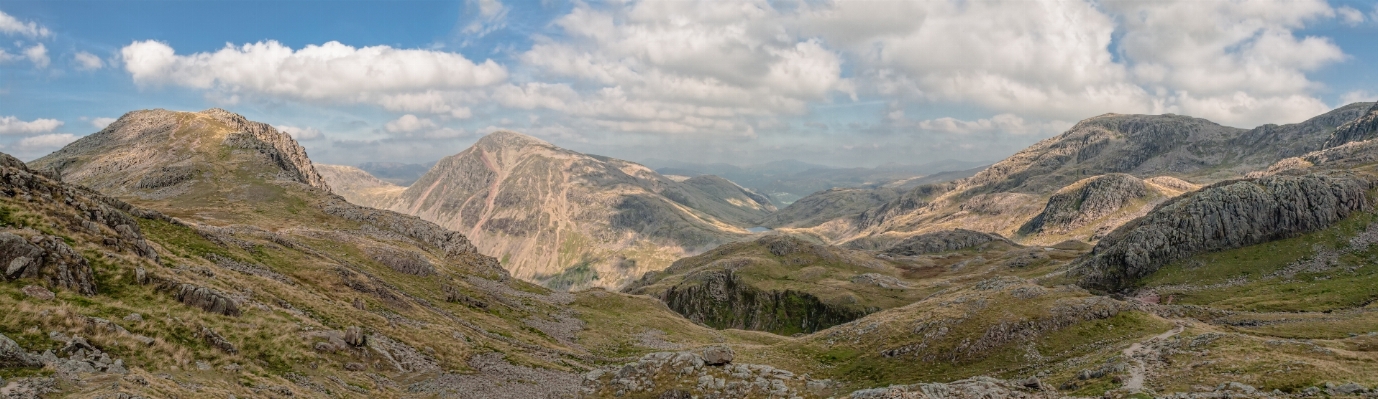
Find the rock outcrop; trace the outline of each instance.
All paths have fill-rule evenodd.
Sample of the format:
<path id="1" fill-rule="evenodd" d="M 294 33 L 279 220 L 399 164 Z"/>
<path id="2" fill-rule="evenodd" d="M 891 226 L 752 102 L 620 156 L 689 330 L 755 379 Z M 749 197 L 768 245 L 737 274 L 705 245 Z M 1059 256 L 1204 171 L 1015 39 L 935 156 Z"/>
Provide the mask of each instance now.
<path id="1" fill-rule="evenodd" d="M 1107 291 L 1119 291 L 1132 287 L 1135 280 L 1147 276 L 1170 262 L 1204 252 L 1224 250 L 1257 244 L 1323 228 L 1369 206 L 1368 191 L 1372 183 L 1353 175 L 1312 175 L 1299 176 L 1272 176 L 1257 179 L 1223 182 L 1164 203 L 1145 216 L 1124 225 L 1100 241 L 1092 251 L 1074 264 L 1073 269 L 1084 286 Z"/>
<path id="2" fill-rule="evenodd" d="M 1324 148 L 1337 147 L 1348 143 L 1368 140 L 1373 138 L 1378 137 L 1378 103 L 1373 103 L 1372 107 L 1369 108 L 1365 114 L 1356 119 L 1338 127 L 1325 143 Z"/>
<path id="3" fill-rule="evenodd" d="M 1020 234 L 1029 234 L 1050 232 L 1063 233 L 1076 229 L 1119 211 L 1135 200 L 1145 197 L 1150 193 L 1143 180 L 1127 174 L 1116 173 L 1089 178 L 1060 189 L 1050 197 L 1043 211 L 1018 229 Z"/>
<path id="4" fill-rule="evenodd" d="M 940 231 L 914 236 L 906 239 L 885 250 L 884 253 L 900 256 L 913 256 L 959 250 L 975 247 L 992 242 L 998 242 L 1015 245 L 1008 240 L 997 235 L 962 229 Z"/>
<path id="5" fill-rule="evenodd" d="M 45 235 L 35 235 L 29 239 L 7 232 L 0 232 L 0 263 L 5 266 L 4 275 L 6 280 L 25 278 L 41 279 L 54 286 L 69 289 L 84 295 L 95 295 L 97 287 L 91 268 L 83 257 L 59 238 Z"/>
<path id="6" fill-rule="evenodd" d="M 826 304 L 810 293 L 791 290 L 762 290 L 743 282 L 737 274 L 730 270 L 697 273 L 688 277 L 689 283 L 674 286 L 661 294 L 661 298 L 671 309 L 693 321 L 720 329 L 733 328 L 766 331 L 784 334 L 799 332 L 809 333 L 857 319 L 865 315 L 864 311 Z"/>
<path id="7" fill-rule="evenodd" d="M 754 397 L 826 397 L 836 394 L 837 383 L 827 380 L 816 380 L 767 365 L 714 363 L 694 352 L 656 352 L 642 356 L 639 360 L 618 366 L 593 370 L 585 374 L 580 390 L 583 397 L 641 397 L 674 399 L 691 398 L 720 399 Z"/>

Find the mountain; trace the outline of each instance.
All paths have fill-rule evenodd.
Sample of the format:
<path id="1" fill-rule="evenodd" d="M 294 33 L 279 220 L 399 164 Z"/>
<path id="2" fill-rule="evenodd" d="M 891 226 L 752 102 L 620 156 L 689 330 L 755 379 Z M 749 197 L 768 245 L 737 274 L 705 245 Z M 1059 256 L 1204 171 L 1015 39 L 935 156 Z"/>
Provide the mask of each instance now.
<path id="1" fill-rule="evenodd" d="M 891 163 L 872 168 L 841 168 L 807 163 L 795 160 L 783 160 L 745 166 L 739 166 L 719 163 L 707 164 L 658 159 L 646 160 L 647 165 L 656 165 L 658 172 L 667 175 L 676 175 L 689 177 L 707 174 L 721 176 L 758 192 L 766 194 L 778 206 L 786 206 L 801 198 L 810 194 L 838 188 L 912 187 L 915 183 L 919 184 L 943 182 L 969 176 L 980 170 L 985 163 L 953 160 L 940 160 L 917 165 Z"/>
<path id="2" fill-rule="evenodd" d="M 766 198 L 720 177 L 702 176 L 676 181 L 638 164 L 611 158 L 577 153 L 519 133 L 499 131 L 482 138 L 467 150 L 443 159 L 415 183 L 400 191 L 380 185 L 354 173 L 327 173 L 336 189 L 359 204 L 414 215 L 470 236 L 482 252 L 495 255 L 514 276 L 562 288 L 595 286 L 616 287 L 648 271 L 664 269 L 677 258 L 748 236 L 748 229 L 775 209 Z"/>
<path id="3" fill-rule="evenodd" d="M 826 214 L 808 209 L 836 194 L 824 192 L 781 210 L 768 221 L 771 226 L 787 227 L 795 233 L 816 235 L 849 246 L 882 248 L 910 235 L 951 228 L 966 228 L 996 233 L 1030 244 L 1049 244 L 1068 239 L 1093 241 L 1166 199 L 1198 185 L 1242 177 L 1264 169 L 1282 159 L 1301 156 L 1324 148 L 1341 126 L 1367 115 L 1373 103 L 1353 103 L 1298 124 L 1268 125 L 1249 130 L 1227 127 L 1202 119 L 1176 115 L 1103 115 L 1082 121 L 1063 134 L 1041 141 L 971 176 L 945 184 L 923 185 L 861 211 Z M 1076 204 L 1077 193 L 1067 192 L 1090 182 L 1085 179 L 1119 173 L 1138 179 L 1168 182 L 1150 185 L 1145 197 L 1132 191 L 1132 185 L 1092 186 L 1096 190 L 1131 189 L 1127 192 L 1097 194 L 1134 200 L 1114 201 L 1114 210 L 1096 204 L 1098 217 L 1080 216 L 1077 228 L 1042 229 L 1041 222 L 1029 223 L 1062 204 Z"/>
<path id="4" fill-rule="evenodd" d="M 352 203 L 367 203 L 371 201 L 385 201 L 395 197 L 406 188 L 378 178 L 360 168 L 340 165 L 314 164 L 317 171 L 329 183 L 333 192 L 340 195 Z"/>
<path id="5" fill-rule="evenodd" d="M 434 164 L 434 162 L 417 164 L 411 163 L 387 162 L 366 162 L 358 165 L 357 168 L 379 179 L 395 185 L 406 186 L 412 184 L 429 170 Z"/>

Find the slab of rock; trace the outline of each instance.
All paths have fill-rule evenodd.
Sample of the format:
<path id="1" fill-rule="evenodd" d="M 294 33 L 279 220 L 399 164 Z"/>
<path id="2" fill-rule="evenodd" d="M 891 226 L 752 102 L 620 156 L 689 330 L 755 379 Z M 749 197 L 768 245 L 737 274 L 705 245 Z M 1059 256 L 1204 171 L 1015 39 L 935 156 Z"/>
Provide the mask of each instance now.
<path id="1" fill-rule="evenodd" d="M 3 268 L 5 279 L 32 278 L 44 280 L 54 286 L 73 290 L 83 295 L 94 295 L 96 291 L 96 283 L 91 269 L 84 258 L 60 238 L 46 235 L 39 235 L 27 239 L 14 233 L 0 232 L 0 268 Z"/>
<path id="2" fill-rule="evenodd" d="M 361 328 L 357 326 L 351 326 L 346 329 L 344 336 L 344 341 L 349 345 L 356 347 L 364 347 L 367 343 L 367 339 Z"/>
<path id="3" fill-rule="evenodd" d="M 711 346 L 701 350 L 700 355 L 706 365 L 723 365 L 730 364 L 735 356 L 733 352 L 728 346 Z"/>
<path id="4" fill-rule="evenodd" d="M 35 285 L 27 285 L 20 290 L 29 297 L 41 300 L 50 300 L 54 299 L 56 295 L 51 291 L 41 286 Z"/>

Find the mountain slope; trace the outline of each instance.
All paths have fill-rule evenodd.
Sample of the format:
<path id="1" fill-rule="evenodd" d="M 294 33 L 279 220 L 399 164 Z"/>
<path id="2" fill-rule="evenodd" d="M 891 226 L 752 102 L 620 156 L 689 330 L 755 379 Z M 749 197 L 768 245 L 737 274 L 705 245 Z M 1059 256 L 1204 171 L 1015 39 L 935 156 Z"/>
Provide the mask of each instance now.
<path id="1" fill-rule="evenodd" d="M 663 269 L 676 258 L 747 236 L 747 229 L 775 208 L 763 197 L 721 178 L 705 176 L 677 182 L 635 163 L 569 151 L 537 139 L 512 132 L 494 132 L 461 153 L 442 159 L 427 173 L 393 198 L 368 197 L 352 192 L 358 203 L 414 215 L 468 235 L 483 252 L 496 255 L 514 276 L 559 287 L 616 286 L 647 271 Z M 341 181 L 337 188 L 350 186 Z"/>
<path id="2" fill-rule="evenodd" d="M 1063 134 L 1041 141 L 974 175 L 947 185 L 923 186 L 855 215 L 844 215 L 821 222 L 811 218 L 813 213 L 786 208 L 771 220 L 772 225 L 795 226 L 792 231 L 827 237 L 831 242 L 867 241 L 866 247 L 881 247 L 910 235 L 942 229 L 969 228 L 1014 237 L 1022 242 L 1043 244 L 1073 238 L 1091 241 L 1129 218 L 1113 218 L 1096 227 L 1068 235 L 1060 230 L 1047 234 L 1036 228 L 1018 236 L 1019 228 L 1044 211 L 1050 199 L 1060 190 L 1092 177 L 1119 173 L 1142 179 L 1173 177 L 1189 181 L 1184 187 L 1239 177 L 1264 169 L 1282 159 L 1301 156 L 1325 148 L 1327 142 L 1340 142 L 1345 138 L 1331 139 L 1340 128 L 1368 114 L 1374 103 L 1353 103 L 1298 124 L 1268 125 L 1248 130 L 1226 127 L 1201 119 L 1175 115 L 1104 115 L 1084 120 Z M 1157 199 L 1121 202 L 1122 208 L 1102 210 L 1110 214 L 1133 215 L 1143 212 Z M 1180 189 L 1168 189 L 1163 195 L 1180 193 Z M 802 199 L 801 204 L 818 200 Z"/>

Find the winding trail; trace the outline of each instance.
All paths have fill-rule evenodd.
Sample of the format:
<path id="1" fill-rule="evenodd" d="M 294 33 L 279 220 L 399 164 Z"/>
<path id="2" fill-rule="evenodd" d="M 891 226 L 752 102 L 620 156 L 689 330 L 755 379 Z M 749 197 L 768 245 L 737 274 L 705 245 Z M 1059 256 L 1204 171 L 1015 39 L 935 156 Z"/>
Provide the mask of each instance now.
<path id="1" fill-rule="evenodd" d="M 1131 366 L 1129 370 L 1130 376 L 1123 386 L 1123 388 L 1131 392 L 1142 391 L 1146 380 L 1146 364 L 1136 356 L 1147 354 L 1147 351 L 1142 344 L 1152 341 L 1166 339 L 1181 333 L 1185 328 L 1184 324 L 1179 323 L 1173 329 L 1140 342 L 1136 342 L 1123 351 L 1124 356 L 1131 362 Z"/>

